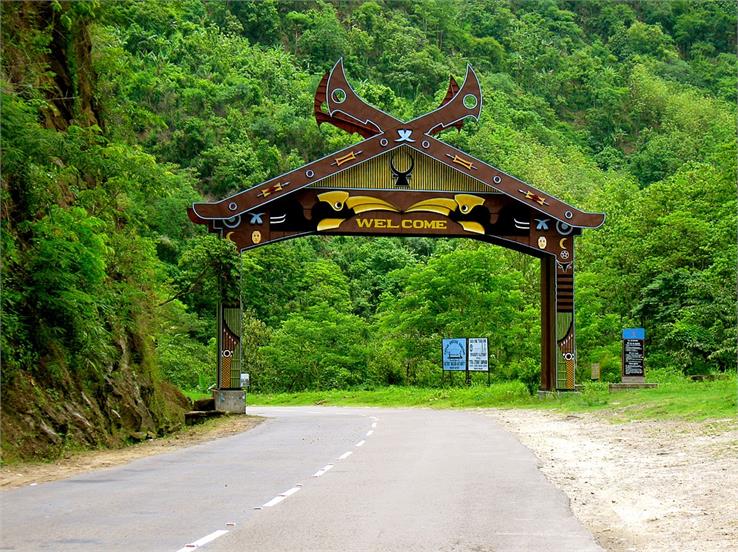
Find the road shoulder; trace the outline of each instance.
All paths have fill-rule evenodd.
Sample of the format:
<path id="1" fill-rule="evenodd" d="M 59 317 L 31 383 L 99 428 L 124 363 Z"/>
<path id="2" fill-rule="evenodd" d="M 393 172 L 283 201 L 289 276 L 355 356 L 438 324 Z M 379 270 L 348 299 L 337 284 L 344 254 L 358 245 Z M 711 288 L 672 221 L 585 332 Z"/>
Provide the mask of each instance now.
<path id="1" fill-rule="evenodd" d="M 599 544 L 608 550 L 650 552 L 666 550 L 697 551 L 735 550 L 738 546 L 738 514 L 733 506 L 738 480 L 734 465 L 738 452 L 738 423 L 735 419 L 698 422 L 661 421 L 637 421 L 615 425 L 606 415 L 589 413 L 567 415 L 544 411 L 512 409 L 491 409 L 484 412 L 515 434 L 539 458 L 541 471 L 569 497 L 574 514 L 593 533 Z"/>
<path id="2" fill-rule="evenodd" d="M 27 462 L 0 466 L 0 491 L 68 478 L 80 474 L 121 465 L 140 458 L 167 453 L 216 439 L 248 431 L 260 424 L 265 419 L 257 416 L 227 416 L 210 420 L 202 424 L 185 428 L 171 435 L 146 441 L 119 449 L 95 450 L 70 452 L 62 458 L 47 462 Z"/>

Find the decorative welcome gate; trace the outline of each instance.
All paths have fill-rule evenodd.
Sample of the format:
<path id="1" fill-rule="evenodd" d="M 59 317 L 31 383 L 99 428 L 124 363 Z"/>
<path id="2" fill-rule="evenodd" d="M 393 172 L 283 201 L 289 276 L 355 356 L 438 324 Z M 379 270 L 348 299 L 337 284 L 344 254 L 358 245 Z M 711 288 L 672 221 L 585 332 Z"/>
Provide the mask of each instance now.
<path id="1" fill-rule="evenodd" d="M 584 212 L 433 137 L 449 127 L 461 128 L 466 117 L 478 119 L 483 101 L 478 80 L 470 65 L 461 88 L 452 77 L 444 101 L 436 110 L 405 123 L 361 100 L 347 83 L 341 60 L 321 80 L 315 95 L 314 112 L 317 124 L 326 123 L 362 136 L 365 140 L 222 200 L 210 203 L 195 203 L 188 211 L 191 220 L 234 242 L 240 251 L 295 237 L 318 234 L 447 237 L 470 237 L 541 258 L 541 390 L 573 389 L 576 364 L 574 309 L 574 239 L 585 228 L 599 227 L 604 221 L 604 214 Z M 221 314 L 220 357 L 227 358 L 240 348 L 232 332 L 224 332 Z M 219 362 L 218 384 L 222 389 L 237 380 L 223 368 L 233 362 Z"/>

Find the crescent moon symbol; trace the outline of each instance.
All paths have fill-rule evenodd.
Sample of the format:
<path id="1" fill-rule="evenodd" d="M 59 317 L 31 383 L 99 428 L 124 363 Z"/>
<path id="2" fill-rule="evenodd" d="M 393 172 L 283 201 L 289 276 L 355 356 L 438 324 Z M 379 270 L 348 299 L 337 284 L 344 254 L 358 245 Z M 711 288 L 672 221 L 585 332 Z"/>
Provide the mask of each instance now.
<path id="1" fill-rule="evenodd" d="M 229 240 L 230 241 L 234 241 L 231 239 L 231 235 L 235 232 L 231 231 L 226 234 L 225 239 Z"/>
<path id="2" fill-rule="evenodd" d="M 561 249 L 565 249 L 566 247 L 564 244 L 564 243 L 568 238 L 566 237 L 561 239 L 560 238 L 559 245 Z"/>
<path id="3" fill-rule="evenodd" d="M 410 159 L 411 160 L 410 167 L 407 171 L 400 171 L 393 165 L 394 157 L 395 157 L 393 154 L 390 160 L 390 166 L 392 170 L 396 173 L 402 175 L 406 175 L 413 171 L 414 165 L 414 158 L 410 155 L 406 154 Z"/>

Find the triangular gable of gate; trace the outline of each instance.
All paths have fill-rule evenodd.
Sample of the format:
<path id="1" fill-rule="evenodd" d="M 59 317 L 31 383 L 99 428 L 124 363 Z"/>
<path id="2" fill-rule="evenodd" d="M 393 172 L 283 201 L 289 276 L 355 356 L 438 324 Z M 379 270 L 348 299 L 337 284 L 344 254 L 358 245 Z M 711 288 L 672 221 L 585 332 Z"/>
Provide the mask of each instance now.
<path id="1" fill-rule="evenodd" d="M 500 193 L 544 215 L 576 228 L 600 226 L 604 221 L 604 214 L 584 212 L 537 188 L 433 137 L 441 129 L 459 125 L 465 108 L 458 100 L 476 94 L 480 99 L 475 109 L 468 108 L 467 116 L 478 117 L 481 106 L 481 96 L 475 76 L 469 67 L 464 83 L 460 89 L 452 79 L 447 97 L 437 110 L 406 123 L 395 120 L 390 116 L 362 102 L 353 121 L 361 121 L 360 133 L 368 137 L 362 141 L 219 201 L 194 203 L 188 214 L 193 222 L 212 225 L 213 221 L 233 219 L 245 213 L 252 213 L 279 199 L 285 198 L 304 188 L 362 189 Z M 331 89 L 333 80 L 349 92 L 348 98 L 361 103 L 346 81 L 340 61 L 323 80 L 316 96 L 316 105 L 330 97 L 336 91 Z M 343 110 L 330 113 L 316 112 L 316 120 L 333 124 L 345 130 L 350 130 L 352 117 Z M 447 123 L 442 122 L 440 111 L 450 110 Z M 431 128 L 421 126 L 424 118 L 431 120 Z"/>
<path id="2" fill-rule="evenodd" d="M 338 189 L 412 191 L 439 191 L 473 193 L 495 192 L 496 190 L 472 177 L 442 163 L 432 157 L 407 145 L 401 145 L 356 165 L 344 171 L 338 172 L 310 185 L 309 188 Z"/>
<path id="3" fill-rule="evenodd" d="M 227 219 L 260 209 L 279 199 L 285 199 L 304 188 L 361 190 L 414 191 L 438 191 L 466 193 L 495 193 L 505 195 L 519 203 L 565 223 L 569 222 L 567 214 L 575 212 L 583 214 L 577 227 L 598 227 L 604 220 L 604 215 L 596 213 L 583 213 L 565 202 L 560 202 L 563 207 L 563 215 L 552 213 L 547 204 L 552 196 L 545 194 L 521 181 L 512 194 L 469 174 L 475 167 L 487 165 L 464 153 L 455 153 L 446 159 L 438 159 L 416 146 L 400 144 L 343 168 L 337 167 L 322 178 L 294 185 L 290 180 L 290 173 L 264 182 L 219 202 L 194 204 L 189 213 L 193 222 L 202 223 L 219 219 Z M 343 155 L 359 157 L 364 153 L 360 143 Z M 296 169 L 293 173 L 310 174 L 312 163 Z M 242 201 L 244 196 L 252 196 L 252 203 Z M 333 153 L 332 160 L 338 159 L 340 164 L 342 156 Z M 220 207 L 221 211 L 213 212 L 213 207 Z M 238 209 L 229 209 L 235 205 L 238 200 Z M 401 182 L 404 175 L 406 183 Z"/>

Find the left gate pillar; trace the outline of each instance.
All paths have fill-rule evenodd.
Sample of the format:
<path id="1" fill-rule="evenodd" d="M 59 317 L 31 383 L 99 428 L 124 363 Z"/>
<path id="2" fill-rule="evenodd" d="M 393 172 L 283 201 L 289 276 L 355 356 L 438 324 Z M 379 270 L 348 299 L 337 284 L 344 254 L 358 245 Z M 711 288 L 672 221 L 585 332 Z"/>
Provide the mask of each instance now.
<path id="1" fill-rule="evenodd" d="M 241 343 L 242 309 L 240 302 L 224 300 L 221 293 L 221 299 L 218 304 L 218 336 L 217 385 L 213 392 L 213 396 L 216 411 L 244 414 L 245 410 L 245 392 L 241 384 L 241 374 L 242 358 Z"/>
<path id="2" fill-rule="evenodd" d="M 245 392 L 241 385 L 242 351 L 241 342 L 242 328 L 241 275 L 242 266 L 240 255 L 228 255 L 218 270 L 217 340 L 217 365 L 216 386 L 213 392 L 215 410 L 226 413 L 245 414 Z"/>

